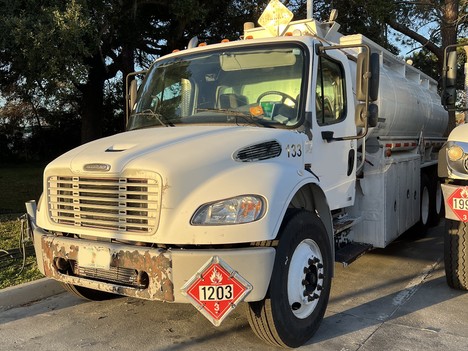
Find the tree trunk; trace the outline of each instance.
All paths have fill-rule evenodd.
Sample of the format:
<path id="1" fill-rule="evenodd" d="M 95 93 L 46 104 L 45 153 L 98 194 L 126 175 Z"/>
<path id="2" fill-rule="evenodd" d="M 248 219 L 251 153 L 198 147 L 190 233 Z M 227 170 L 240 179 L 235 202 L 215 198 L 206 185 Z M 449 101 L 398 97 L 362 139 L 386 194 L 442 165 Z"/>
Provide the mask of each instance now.
<path id="1" fill-rule="evenodd" d="M 441 26 L 442 48 L 452 45 L 457 43 L 457 24 L 459 12 L 459 0 L 445 0 L 445 11 L 443 11 Z M 456 126 L 456 117 L 455 112 L 449 112 L 449 117 L 447 129 L 446 134 L 447 136 Z"/>
<path id="2" fill-rule="evenodd" d="M 122 106 L 124 111 L 127 111 L 127 105 L 128 103 L 126 95 L 126 78 L 128 74 L 135 71 L 134 64 L 134 48 L 130 44 L 122 46 L 122 52 L 121 56 L 122 62 L 123 87 L 124 100 L 123 98 L 124 106 Z M 126 114 L 125 112 L 124 117 L 119 125 L 119 130 L 125 130 L 126 124 Z"/>
<path id="3" fill-rule="evenodd" d="M 82 121 L 81 134 L 81 142 L 84 143 L 100 138 L 102 136 L 103 122 L 103 110 L 104 88 L 104 83 L 106 79 L 106 75 L 105 66 L 99 54 L 96 54 L 86 62 L 90 67 L 88 75 L 88 79 L 87 83 L 81 86 L 80 89 L 82 93 L 81 112 Z"/>

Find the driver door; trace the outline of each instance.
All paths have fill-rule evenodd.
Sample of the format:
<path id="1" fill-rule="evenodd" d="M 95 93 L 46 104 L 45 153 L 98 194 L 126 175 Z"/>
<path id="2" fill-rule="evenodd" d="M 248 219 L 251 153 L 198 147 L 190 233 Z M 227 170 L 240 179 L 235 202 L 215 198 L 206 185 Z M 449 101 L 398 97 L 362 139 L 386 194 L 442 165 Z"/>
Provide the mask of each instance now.
<path id="1" fill-rule="evenodd" d="M 353 205 L 355 193 L 356 159 L 356 140 L 344 140 L 328 141 L 323 138 L 323 132 L 332 133 L 335 138 L 356 135 L 356 128 L 354 122 L 354 101 L 348 60 L 345 55 L 337 51 L 330 51 L 326 54 L 317 57 L 315 70 L 316 74 L 313 80 L 313 88 L 311 93 L 314 94 L 315 108 L 311 105 L 312 115 L 313 148 L 311 159 L 311 168 L 315 175 L 319 178 L 320 184 L 326 195 L 331 210 Z"/>

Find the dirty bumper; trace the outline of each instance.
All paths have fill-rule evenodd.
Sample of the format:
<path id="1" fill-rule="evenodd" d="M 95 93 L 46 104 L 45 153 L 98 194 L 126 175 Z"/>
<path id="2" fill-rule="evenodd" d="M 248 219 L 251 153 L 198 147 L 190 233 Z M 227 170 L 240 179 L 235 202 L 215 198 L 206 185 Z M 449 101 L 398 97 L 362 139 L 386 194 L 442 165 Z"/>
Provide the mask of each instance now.
<path id="1" fill-rule="evenodd" d="M 166 251 L 161 249 L 121 245 L 103 242 L 88 242 L 84 244 L 79 240 L 65 237 L 43 236 L 41 241 L 43 266 L 45 275 L 65 283 L 81 286 L 97 290 L 149 300 L 174 301 L 174 295 L 172 279 L 172 267 L 170 255 Z"/>

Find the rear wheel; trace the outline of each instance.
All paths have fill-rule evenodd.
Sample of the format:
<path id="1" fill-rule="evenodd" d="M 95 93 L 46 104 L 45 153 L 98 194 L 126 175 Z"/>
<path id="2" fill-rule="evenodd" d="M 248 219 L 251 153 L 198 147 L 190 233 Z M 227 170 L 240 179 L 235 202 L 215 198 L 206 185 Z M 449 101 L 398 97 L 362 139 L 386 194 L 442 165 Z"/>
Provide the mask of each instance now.
<path id="1" fill-rule="evenodd" d="M 328 302 L 331 285 L 331 278 L 333 265 L 330 242 L 323 224 L 315 214 L 302 210 L 297 210 L 287 216 L 280 231 L 280 239 L 276 254 L 274 267 L 267 298 L 261 301 L 249 303 L 248 317 L 250 325 L 256 334 L 263 340 L 276 346 L 289 347 L 299 347 L 311 338 L 319 326 L 324 314 Z"/>
<path id="2" fill-rule="evenodd" d="M 440 179 L 435 176 L 436 178 L 433 180 L 431 188 L 432 202 L 430 217 L 430 222 L 431 226 L 437 226 L 443 216 L 444 212 L 444 201 L 442 192 Z"/>
<path id="3" fill-rule="evenodd" d="M 80 298 L 88 300 L 97 301 L 102 301 L 111 299 L 119 297 L 119 295 L 111 294 L 113 293 L 104 292 L 79 286 L 65 283 L 62 283 L 62 286 L 69 292 Z"/>
<path id="4" fill-rule="evenodd" d="M 446 219 L 446 224 L 444 236 L 444 259 L 447 284 L 452 288 L 460 290 L 468 290 L 468 223 L 461 222 L 453 220 Z"/>
<path id="5" fill-rule="evenodd" d="M 429 182 L 428 178 L 426 174 L 423 174 L 421 180 L 421 212 L 420 217 L 421 225 L 427 229 L 429 221 L 429 217 L 431 210 L 431 203 L 430 198 L 431 200 L 430 192 L 431 194 Z"/>
<path id="6" fill-rule="evenodd" d="M 432 200 L 430 185 L 429 179 L 426 173 L 421 173 L 420 196 L 420 214 L 418 223 L 414 227 L 412 231 L 415 238 L 420 238 L 425 236 L 430 226 L 430 219 L 431 209 L 433 205 L 431 200 Z"/>

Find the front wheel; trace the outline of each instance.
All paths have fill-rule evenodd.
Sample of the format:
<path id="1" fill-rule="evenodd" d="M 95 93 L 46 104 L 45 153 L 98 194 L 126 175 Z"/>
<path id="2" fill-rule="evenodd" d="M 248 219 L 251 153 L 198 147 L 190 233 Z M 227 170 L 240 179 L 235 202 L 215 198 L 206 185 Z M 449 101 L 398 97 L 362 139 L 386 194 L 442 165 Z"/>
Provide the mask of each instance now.
<path id="1" fill-rule="evenodd" d="M 114 294 L 100 291 L 71 284 L 66 283 L 62 283 L 62 285 L 67 291 L 80 298 L 93 301 L 102 301 L 112 299 L 119 297 L 119 295 Z"/>
<path id="2" fill-rule="evenodd" d="M 468 290 L 468 223 L 461 222 L 453 220 L 446 219 L 446 226 L 444 236 L 444 259 L 447 284 L 452 288 L 460 290 Z"/>
<path id="3" fill-rule="evenodd" d="M 248 317 L 250 325 L 256 334 L 265 341 L 276 346 L 289 347 L 298 347 L 302 345 L 312 337 L 318 328 L 325 312 L 330 293 L 333 262 L 330 242 L 322 222 L 315 214 L 302 210 L 297 210 L 288 214 L 282 225 L 274 266 L 267 298 L 261 301 L 249 303 Z"/>

